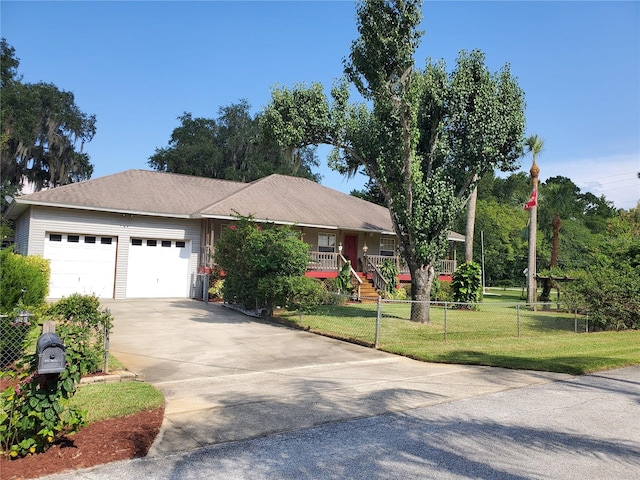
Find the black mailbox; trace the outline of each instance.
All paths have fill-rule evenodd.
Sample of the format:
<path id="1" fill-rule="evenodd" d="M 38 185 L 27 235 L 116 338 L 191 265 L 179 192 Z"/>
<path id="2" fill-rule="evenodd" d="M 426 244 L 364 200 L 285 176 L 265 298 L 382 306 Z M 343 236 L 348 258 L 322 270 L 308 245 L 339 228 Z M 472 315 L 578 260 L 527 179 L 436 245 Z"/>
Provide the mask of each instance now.
<path id="1" fill-rule="evenodd" d="M 38 338 L 37 342 L 38 368 L 37 367 L 38 374 L 43 374 L 60 373 L 65 370 L 66 362 L 66 355 L 65 348 L 60 338 L 55 333 L 44 333 Z"/>

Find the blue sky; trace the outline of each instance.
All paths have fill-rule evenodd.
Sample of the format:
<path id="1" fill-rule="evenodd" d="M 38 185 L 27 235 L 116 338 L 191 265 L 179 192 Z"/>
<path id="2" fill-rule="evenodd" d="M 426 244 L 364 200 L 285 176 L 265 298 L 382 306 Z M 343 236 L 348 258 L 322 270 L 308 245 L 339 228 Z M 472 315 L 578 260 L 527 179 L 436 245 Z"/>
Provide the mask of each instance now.
<path id="1" fill-rule="evenodd" d="M 328 88 L 342 73 L 342 62 L 357 34 L 353 1 L 198 1 L 194 2 L 160 1 L 130 2 L 126 1 L 16 2 L 3 0 L 0 4 L 2 36 L 15 48 L 24 82 L 48 81 L 74 94 L 80 110 L 97 116 L 97 134 L 86 148 L 95 167 L 94 178 L 132 168 L 148 169 L 147 161 L 157 148 L 166 146 L 182 112 L 209 118 L 217 118 L 218 108 L 246 98 L 256 112 L 268 103 L 272 86 L 320 81 Z M 527 134 L 536 133 L 546 141 L 539 159 L 542 180 L 559 174 L 570 178 L 584 191 L 603 194 L 621 208 L 632 209 L 640 198 L 640 101 L 640 1 L 547 2 L 429 1 L 424 3 L 423 39 L 416 56 L 416 66 L 422 68 L 427 57 L 445 60 L 450 71 L 460 50 L 481 49 L 486 55 L 486 63 L 493 72 L 508 62 L 526 96 Z M 347 193 L 365 182 L 361 175 L 351 182 L 324 167 L 325 149 L 321 149 L 323 184 Z M 522 159 L 522 170 L 528 171 L 532 159 Z"/>

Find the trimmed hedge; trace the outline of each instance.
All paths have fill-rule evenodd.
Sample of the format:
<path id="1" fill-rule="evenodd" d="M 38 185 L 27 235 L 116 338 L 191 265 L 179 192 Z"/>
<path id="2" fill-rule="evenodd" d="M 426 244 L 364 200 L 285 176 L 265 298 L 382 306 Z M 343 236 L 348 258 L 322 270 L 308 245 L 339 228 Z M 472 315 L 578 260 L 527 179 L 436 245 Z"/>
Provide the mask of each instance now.
<path id="1" fill-rule="evenodd" d="M 50 273 L 49 261 L 38 256 L 24 256 L 16 254 L 10 249 L 0 250 L 0 290 L 2 294 L 0 298 L 0 309 L 3 313 L 13 309 L 18 305 L 38 306 L 43 304 L 48 293 L 48 289 Z"/>

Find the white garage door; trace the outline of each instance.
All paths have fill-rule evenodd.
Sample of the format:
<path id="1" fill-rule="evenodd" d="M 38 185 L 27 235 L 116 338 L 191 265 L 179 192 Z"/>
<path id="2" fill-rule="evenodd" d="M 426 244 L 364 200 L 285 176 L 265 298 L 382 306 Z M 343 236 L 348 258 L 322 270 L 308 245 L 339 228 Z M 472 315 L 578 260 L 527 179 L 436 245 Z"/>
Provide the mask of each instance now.
<path id="1" fill-rule="evenodd" d="M 165 240 L 157 239 L 132 238 L 130 243 L 127 279 L 127 290 L 126 297 L 131 298 L 161 298 L 188 297 L 189 291 L 189 266 L 190 250 L 188 241 Z"/>
<path id="2" fill-rule="evenodd" d="M 93 294 L 101 298 L 113 298 L 116 260 L 117 238 L 110 236 L 104 236 L 52 233 L 46 233 L 43 257 L 49 259 L 51 272 L 49 298 L 60 298 L 74 293 Z"/>

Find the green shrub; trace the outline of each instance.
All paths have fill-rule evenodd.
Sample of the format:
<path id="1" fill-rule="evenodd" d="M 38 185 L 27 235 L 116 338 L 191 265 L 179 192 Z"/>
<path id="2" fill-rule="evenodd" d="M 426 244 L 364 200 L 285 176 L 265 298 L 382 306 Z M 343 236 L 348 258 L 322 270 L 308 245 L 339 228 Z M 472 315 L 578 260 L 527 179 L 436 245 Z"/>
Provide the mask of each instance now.
<path id="1" fill-rule="evenodd" d="M 54 442 L 65 435 L 76 431 L 86 424 L 86 412 L 70 406 L 69 401 L 76 391 L 76 387 L 80 379 L 80 371 L 77 365 L 71 364 L 59 375 L 36 375 L 38 356 L 34 354 L 28 358 L 28 371 L 19 375 L 6 373 L 2 375 L 11 375 L 18 380 L 17 385 L 8 387 L 0 393 L 0 448 L 4 454 L 14 458 L 46 451 Z"/>
<path id="2" fill-rule="evenodd" d="M 224 287 L 224 280 L 219 279 L 212 282 L 210 282 L 210 286 L 208 290 L 209 297 L 212 298 L 223 298 L 222 292 Z"/>
<path id="3" fill-rule="evenodd" d="M 0 252 L 0 311 L 4 316 L 0 318 L 0 368 L 6 368 L 14 362 L 22 358 L 28 332 L 38 319 L 32 315 L 43 305 L 48 291 L 49 273 L 49 261 L 35 256 L 24 256 L 13 253 L 11 249 L 5 249 Z M 22 311 L 29 313 L 28 324 L 15 322 Z"/>
<path id="4" fill-rule="evenodd" d="M 266 297 L 258 298 L 258 284 L 259 280 L 279 277 L 302 276 L 306 271 L 309 258 L 309 247 L 300 239 L 298 234 L 286 226 L 277 226 L 273 224 L 258 224 L 246 217 L 239 217 L 237 221 L 223 232 L 216 245 L 215 259 L 226 275 L 222 294 L 227 302 L 240 304 L 249 309 L 265 307 Z"/>
<path id="5" fill-rule="evenodd" d="M 335 291 L 326 292 L 323 304 L 331 306 L 342 306 L 347 304 L 349 297 L 346 295 L 341 294 Z"/>
<path id="6" fill-rule="evenodd" d="M 640 329 L 640 268 L 634 268 L 619 265 L 615 267 L 605 267 L 593 268 L 581 274 L 574 274 L 575 280 L 564 284 L 563 289 L 562 302 L 569 311 L 583 311 L 588 313 L 590 323 L 595 330 L 607 330 Z"/>
<path id="7" fill-rule="evenodd" d="M 388 294 L 395 295 L 396 286 L 398 283 L 398 276 L 399 272 L 396 264 L 393 260 L 389 259 L 385 259 L 378 267 L 382 276 L 388 282 L 386 288 Z"/>
<path id="8" fill-rule="evenodd" d="M 468 262 L 460 265 L 455 271 L 452 279 L 451 286 L 453 293 L 453 298 L 455 302 L 475 304 L 481 300 L 482 289 L 481 274 L 481 269 L 480 265 L 474 262 Z"/>
<path id="9" fill-rule="evenodd" d="M 431 292 L 431 301 L 448 302 L 453 302 L 453 290 L 450 282 L 440 280 L 436 280 L 433 285 Z"/>
<path id="10" fill-rule="evenodd" d="M 387 290 L 386 292 L 382 292 L 383 294 L 383 298 L 391 300 L 405 300 L 409 298 L 411 294 L 407 295 L 407 290 L 402 287 L 397 288 L 393 288 L 393 290 Z"/>
<path id="11" fill-rule="evenodd" d="M 326 291 L 329 292 L 338 292 L 337 279 L 335 278 L 327 278 L 322 281 L 322 282 Z"/>
<path id="12" fill-rule="evenodd" d="M 351 281 L 351 264 L 348 260 L 341 268 L 338 273 L 338 275 L 335 279 L 338 293 L 345 294 L 351 294 L 353 291 L 353 287 Z"/>
<path id="13" fill-rule="evenodd" d="M 56 333 L 63 341 L 66 347 L 67 361 L 71 364 L 77 365 L 82 376 L 101 370 L 105 353 L 104 343 L 105 337 L 111 330 L 113 317 L 109 312 L 100 310 L 100 303 L 98 297 L 91 295 L 72 294 L 68 297 L 63 298 L 50 306 L 47 313 L 51 318 L 56 320 Z"/>
<path id="14" fill-rule="evenodd" d="M 290 289 L 289 296 L 286 307 L 291 310 L 296 310 L 309 311 L 314 309 L 321 304 L 325 302 L 326 294 L 321 281 L 316 279 L 304 276 L 290 277 Z"/>
<path id="15" fill-rule="evenodd" d="M 2 294 L 0 298 L 0 309 L 4 314 L 20 304 L 30 306 L 37 306 L 43 304 L 48 293 L 48 287 L 50 274 L 49 261 L 37 256 L 24 256 L 13 253 L 10 249 L 0 250 L 0 290 Z"/>
<path id="16" fill-rule="evenodd" d="M 284 277 L 264 278 L 259 280 L 258 285 L 258 298 L 261 303 L 267 306 L 270 315 L 276 306 L 284 307 L 290 310 L 299 310 L 308 311 L 313 309 L 324 302 L 326 297 L 326 292 L 322 284 L 319 280 L 304 276 L 297 276 L 295 277 Z"/>

